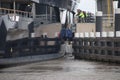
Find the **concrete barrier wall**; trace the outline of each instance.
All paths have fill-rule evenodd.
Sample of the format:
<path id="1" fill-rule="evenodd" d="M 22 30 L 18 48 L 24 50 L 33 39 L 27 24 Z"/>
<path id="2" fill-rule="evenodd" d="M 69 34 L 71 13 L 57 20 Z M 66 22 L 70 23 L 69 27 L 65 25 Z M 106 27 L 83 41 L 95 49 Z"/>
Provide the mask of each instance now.
<path id="1" fill-rule="evenodd" d="M 76 59 L 84 59 L 97 60 L 102 61 L 115 62 L 119 62 L 120 64 L 120 38 L 116 37 L 117 38 L 112 38 L 108 37 L 110 38 L 100 37 L 98 38 L 75 38 L 73 41 L 73 50 L 74 50 L 73 54 Z"/>
<path id="2" fill-rule="evenodd" d="M 78 23 L 76 28 L 76 32 L 95 32 L 96 28 L 95 30 L 95 23 Z"/>
<path id="3" fill-rule="evenodd" d="M 104 37 L 102 38 L 112 37 L 110 38 L 114 37 L 112 38 L 117 37 L 119 38 L 120 36 L 120 31 L 112 32 L 114 31 L 110 31 L 108 32 L 80 32 L 82 33 L 76 32 L 75 34 L 75 38 L 85 38 L 83 37 L 89 38 L 91 38 L 102 37 L 100 38 Z"/>

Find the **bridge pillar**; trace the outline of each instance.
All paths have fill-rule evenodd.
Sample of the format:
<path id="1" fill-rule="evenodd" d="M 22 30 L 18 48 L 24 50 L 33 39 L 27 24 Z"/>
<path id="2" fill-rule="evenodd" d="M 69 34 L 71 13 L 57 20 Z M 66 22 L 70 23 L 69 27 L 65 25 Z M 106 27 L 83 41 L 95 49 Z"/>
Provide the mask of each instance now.
<path id="1" fill-rule="evenodd" d="M 97 0 L 97 7 L 98 11 L 102 11 L 104 15 L 105 14 L 113 14 L 113 0 Z"/>

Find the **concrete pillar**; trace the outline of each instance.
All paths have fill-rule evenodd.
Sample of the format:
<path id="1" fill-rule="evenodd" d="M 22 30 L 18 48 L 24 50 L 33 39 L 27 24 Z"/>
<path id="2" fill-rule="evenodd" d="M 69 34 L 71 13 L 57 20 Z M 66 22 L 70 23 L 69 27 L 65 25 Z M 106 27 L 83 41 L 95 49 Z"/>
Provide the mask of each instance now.
<path id="1" fill-rule="evenodd" d="M 102 19 L 103 13 L 100 11 L 99 10 L 96 14 L 96 32 L 102 32 Z"/>
<path id="2" fill-rule="evenodd" d="M 53 18 L 52 20 L 53 16 L 53 11 L 51 6 L 50 8 L 50 22 L 52 22 Z"/>
<path id="3" fill-rule="evenodd" d="M 115 10 L 115 31 L 120 31 L 120 8 L 119 8 Z"/>

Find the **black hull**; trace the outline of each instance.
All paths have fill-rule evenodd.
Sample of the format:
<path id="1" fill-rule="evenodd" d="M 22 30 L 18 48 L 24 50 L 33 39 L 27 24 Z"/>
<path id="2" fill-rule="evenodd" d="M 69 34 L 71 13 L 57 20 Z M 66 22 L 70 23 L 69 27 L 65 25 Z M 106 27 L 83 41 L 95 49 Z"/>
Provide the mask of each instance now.
<path id="1" fill-rule="evenodd" d="M 9 58 L 0 59 L 0 65 L 8 65 L 19 64 L 28 63 L 41 61 L 48 60 L 56 59 L 64 56 L 64 54 L 62 53 L 53 53 L 51 54 L 39 55 L 27 56 L 23 57 Z"/>
<path id="2" fill-rule="evenodd" d="M 4 54 L 1 55 L 0 60 L 0 65 L 5 65 L 14 64 L 25 63 L 39 61 L 54 59 L 62 57 L 64 54 L 65 53 L 61 51 L 61 40 L 57 38 L 46 38 L 37 37 L 33 38 L 25 38 L 17 40 L 9 41 L 7 41 L 5 48 Z"/>

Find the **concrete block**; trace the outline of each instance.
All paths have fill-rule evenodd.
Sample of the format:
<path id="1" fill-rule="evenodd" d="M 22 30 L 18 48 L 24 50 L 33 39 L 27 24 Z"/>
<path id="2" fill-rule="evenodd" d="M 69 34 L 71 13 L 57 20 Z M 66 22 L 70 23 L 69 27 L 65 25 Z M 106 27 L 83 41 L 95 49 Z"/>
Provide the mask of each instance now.
<path id="1" fill-rule="evenodd" d="M 75 38 L 79 38 L 79 33 L 75 33 Z"/>
<path id="2" fill-rule="evenodd" d="M 109 32 L 108 33 L 108 37 L 114 37 L 115 35 L 116 34 L 112 31 L 111 31 Z"/>
<path id="3" fill-rule="evenodd" d="M 82 38 L 84 38 L 84 33 L 79 33 L 79 36 Z"/>
<path id="4" fill-rule="evenodd" d="M 100 32 L 96 32 L 95 35 L 95 37 L 100 37 Z"/>
<path id="5" fill-rule="evenodd" d="M 89 37 L 89 33 L 87 32 L 86 31 L 84 35 L 86 36 L 84 37 Z"/>
<path id="6" fill-rule="evenodd" d="M 90 37 L 95 37 L 95 36 L 94 32 L 90 32 Z"/>
<path id="7" fill-rule="evenodd" d="M 120 37 L 120 31 L 116 31 L 116 37 Z"/>
<path id="8" fill-rule="evenodd" d="M 35 33 L 31 33 L 31 37 L 34 38 L 35 37 Z"/>
<path id="9" fill-rule="evenodd" d="M 108 37 L 107 32 L 102 32 L 102 37 Z"/>

